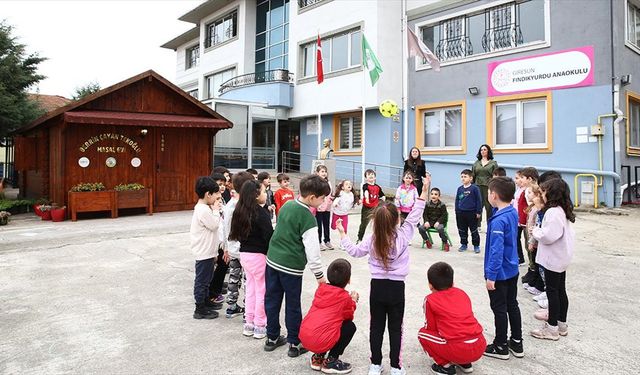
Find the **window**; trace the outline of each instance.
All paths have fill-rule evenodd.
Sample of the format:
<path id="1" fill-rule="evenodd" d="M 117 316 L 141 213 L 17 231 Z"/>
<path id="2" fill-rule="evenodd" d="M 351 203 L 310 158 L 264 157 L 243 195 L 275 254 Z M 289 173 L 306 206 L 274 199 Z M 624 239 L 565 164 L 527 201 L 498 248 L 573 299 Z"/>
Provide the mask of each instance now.
<path id="1" fill-rule="evenodd" d="M 231 68 L 205 77 L 206 85 L 206 92 L 207 98 L 213 98 L 219 96 L 219 90 L 222 84 L 232 78 L 236 76 L 236 68 Z"/>
<path id="2" fill-rule="evenodd" d="M 198 89 L 195 89 L 187 91 L 188 94 L 193 97 L 197 99 L 198 99 L 199 90 Z"/>
<path id="3" fill-rule="evenodd" d="M 288 70 L 288 57 L 289 43 L 288 39 L 289 27 L 289 18 L 290 0 L 258 0 L 257 5 L 255 67 L 255 72 L 262 72 L 270 70 L 283 69 Z"/>
<path id="4" fill-rule="evenodd" d="M 640 48 L 640 7 L 634 4 L 630 0 L 627 3 L 627 34 L 626 39 L 628 43 L 632 44 L 635 48 Z"/>
<path id="5" fill-rule="evenodd" d="M 551 93 L 536 93 L 489 99 L 488 123 L 489 128 L 487 132 L 489 144 L 497 151 L 504 151 L 527 150 L 531 152 L 551 152 Z"/>
<path id="6" fill-rule="evenodd" d="M 343 114 L 334 116 L 334 139 L 337 139 L 338 148 L 337 152 L 345 151 L 348 152 L 355 152 L 360 153 L 361 149 L 362 132 L 361 113 L 355 114 Z"/>
<path id="7" fill-rule="evenodd" d="M 206 29 L 205 48 L 211 47 L 227 41 L 237 36 L 237 10 L 234 11 L 221 18 L 216 20 L 211 23 L 207 24 Z"/>
<path id="8" fill-rule="evenodd" d="M 186 69 L 189 69 L 198 65 L 199 61 L 199 45 L 197 45 L 190 48 L 187 48 L 186 53 Z"/>
<path id="9" fill-rule="evenodd" d="M 466 105 L 464 101 L 457 101 L 453 102 L 439 103 L 417 106 L 416 111 L 416 146 L 428 154 L 462 154 L 466 152 L 466 117 L 465 109 Z"/>
<path id="10" fill-rule="evenodd" d="M 436 55 L 440 61 L 448 61 L 459 60 L 469 57 L 501 51 L 546 41 L 545 30 L 545 0 L 527 0 L 508 3 L 442 20 L 435 24 L 427 25 L 420 28 L 420 33 L 424 42 Z"/>
<path id="11" fill-rule="evenodd" d="M 640 155 L 640 95 L 631 93 L 627 93 L 627 114 L 628 118 L 627 125 L 627 154 L 634 155 Z"/>
<path id="12" fill-rule="evenodd" d="M 356 29 L 326 37 L 321 40 L 322 48 L 323 70 L 324 74 L 344 70 L 361 65 L 361 33 L 359 29 Z M 316 77 L 316 40 L 314 42 L 302 45 L 302 77 Z"/>
<path id="13" fill-rule="evenodd" d="M 326 0 L 298 0 L 298 5 L 300 9 L 302 9 L 312 5 L 318 4 Z"/>

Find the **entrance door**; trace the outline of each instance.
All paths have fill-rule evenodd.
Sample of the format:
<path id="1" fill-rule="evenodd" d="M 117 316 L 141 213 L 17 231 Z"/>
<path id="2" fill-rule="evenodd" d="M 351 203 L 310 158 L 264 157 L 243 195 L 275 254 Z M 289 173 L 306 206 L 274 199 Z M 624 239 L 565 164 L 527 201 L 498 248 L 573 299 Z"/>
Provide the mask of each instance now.
<path id="1" fill-rule="evenodd" d="M 283 171 L 283 162 L 285 163 L 288 171 L 292 171 L 294 170 L 299 171 L 300 167 L 300 142 L 300 124 L 296 121 L 279 121 L 279 128 L 278 141 L 279 147 L 278 164 L 278 170 Z M 283 151 L 291 152 L 293 154 L 285 153 L 284 161 L 283 159 Z"/>
<path id="2" fill-rule="evenodd" d="M 186 209 L 186 204 L 191 200 L 188 191 L 188 182 L 189 170 L 188 166 L 189 148 L 189 144 L 186 142 L 188 138 L 185 134 L 186 132 L 179 129 L 165 128 L 156 128 L 156 164 L 155 199 L 154 205 L 157 211 L 169 211 Z"/>

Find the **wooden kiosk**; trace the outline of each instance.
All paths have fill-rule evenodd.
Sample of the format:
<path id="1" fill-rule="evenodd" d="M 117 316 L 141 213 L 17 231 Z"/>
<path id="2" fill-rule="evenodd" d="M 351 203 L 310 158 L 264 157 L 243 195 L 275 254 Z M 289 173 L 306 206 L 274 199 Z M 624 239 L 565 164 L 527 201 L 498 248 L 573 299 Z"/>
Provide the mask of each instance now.
<path id="1" fill-rule="evenodd" d="M 144 206 L 148 212 L 192 209 L 197 199 L 193 188 L 196 177 L 210 174 L 213 158 L 213 137 L 218 130 L 232 128 L 232 123 L 156 73 L 150 70 L 53 111 L 45 115 L 15 132 L 16 170 L 19 174 L 20 195 L 29 198 L 47 197 L 54 202 L 68 206 L 74 220 L 76 212 L 109 211 L 112 218 L 118 216 L 118 209 Z M 90 193 L 68 193 L 75 184 L 101 182 L 107 190 Z M 135 194 L 126 194 L 113 190 L 118 184 L 142 184 L 146 189 Z"/>

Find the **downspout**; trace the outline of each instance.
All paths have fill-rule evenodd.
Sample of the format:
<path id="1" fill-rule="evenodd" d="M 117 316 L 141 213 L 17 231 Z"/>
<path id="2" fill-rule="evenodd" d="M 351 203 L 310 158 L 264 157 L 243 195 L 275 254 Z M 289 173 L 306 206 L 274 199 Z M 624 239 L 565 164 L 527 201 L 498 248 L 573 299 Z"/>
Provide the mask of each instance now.
<path id="1" fill-rule="evenodd" d="M 403 109 L 402 142 L 402 157 L 403 163 L 408 157 L 407 153 L 408 147 L 408 118 L 409 114 L 408 103 L 408 73 L 409 65 L 408 61 L 407 30 L 408 25 L 407 14 L 407 7 L 406 0 L 402 0 L 402 56 L 403 60 L 402 67 L 402 105 Z"/>
<path id="2" fill-rule="evenodd" d="M 617 169 L 616 150 L 619 146 L 616 139 L 619 137 L 618 125 L 624 118 L 622 112 L 619 107 L 619 86 L 616 82 L 617 79 L 615 71 L 615 60 L 614 37 L 614 9 L 613 0 L 610 0 L 610 38 L 611 54 L 610 58 L 612 87 L 612 112 L 616 113 L 617 116 L 613 123 L 612 146 L 612 156 L 613 166 L 612 171 L 617 174 Z M 618 207 L 622 201 L 620 186 L 614 179 L 614 207 Z"/>

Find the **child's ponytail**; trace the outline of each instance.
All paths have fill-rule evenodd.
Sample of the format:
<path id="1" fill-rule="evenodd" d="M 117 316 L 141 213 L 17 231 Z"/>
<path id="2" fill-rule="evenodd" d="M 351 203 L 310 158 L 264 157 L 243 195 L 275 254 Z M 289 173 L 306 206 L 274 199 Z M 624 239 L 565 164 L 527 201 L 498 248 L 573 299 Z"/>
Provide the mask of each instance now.
<path id="1" fill-rule="evenodd" d="M 399 216 L 397 207 L 392 203 L 386 203 L 375 210 L 372 217 L 374 227 L 373 242 L 375 254 L 382 262 L 385 269 L 388 269 L 389 257 L 391 251 L 394 246 L 396 235 L 396 227 L 398 223 Z"/>

